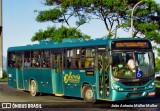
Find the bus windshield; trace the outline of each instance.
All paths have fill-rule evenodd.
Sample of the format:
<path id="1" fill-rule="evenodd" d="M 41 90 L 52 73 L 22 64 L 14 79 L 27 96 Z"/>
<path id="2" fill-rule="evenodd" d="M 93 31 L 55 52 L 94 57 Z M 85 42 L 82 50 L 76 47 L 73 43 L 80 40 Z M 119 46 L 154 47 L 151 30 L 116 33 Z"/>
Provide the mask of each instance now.
<path id="1" fill-rule="evenodd" d="M 151 76 L 154 74 L 154 70 L 153 53 L 151 52 L 113 52 L 113 69 L 112 67 L 113 72 L 113 76 L 117 78 L 143 78 Z M 138 74 L 140 75 L 137 75 Z"/>

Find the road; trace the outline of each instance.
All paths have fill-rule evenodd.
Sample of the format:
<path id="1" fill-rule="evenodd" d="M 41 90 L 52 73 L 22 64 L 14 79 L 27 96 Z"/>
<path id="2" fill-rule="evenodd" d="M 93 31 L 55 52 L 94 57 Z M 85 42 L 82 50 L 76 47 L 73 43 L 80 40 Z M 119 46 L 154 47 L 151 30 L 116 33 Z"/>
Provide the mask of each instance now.
<path id="1" fill-rule="evenodd" d="M 90 104 L 83 101 L 84 100 L 79 98 L 65 97 L 57 97 L 53 95 L 45 94 L 35 97 L 30 96 L 30 94 L 29 92 L 25 92 L 21 90 L 17 90 L 12 88 L 7 85 L 7 83 L 1 83 L 0 81 L 0 107 L 2 110 L 2 103 L 7 103 L 11 104 L 12 108 L 33 108 L 29 105 L 32 105 L 34 108 L 42 108 L 43 110 L 49 108 L 49 109 L 53 108 L 57 110 L 56 111 L 61 109 L 67 111 L 75 110 L 76 108 L 76 111 L 93 111 L 93 109 L 97 111 L 120 111 L 128 110 L 130 111 L 134 110 L 141 111 L 153 111 L 159 111 L 160 109 L 160 97 L 158 97 L 147 99 L 143 99 L 126 101 L 112 102 L 102 101 L 98 101 L 98 102 L 94 104 Z M 38 110 L 41 111 L 40 109 Z"/>

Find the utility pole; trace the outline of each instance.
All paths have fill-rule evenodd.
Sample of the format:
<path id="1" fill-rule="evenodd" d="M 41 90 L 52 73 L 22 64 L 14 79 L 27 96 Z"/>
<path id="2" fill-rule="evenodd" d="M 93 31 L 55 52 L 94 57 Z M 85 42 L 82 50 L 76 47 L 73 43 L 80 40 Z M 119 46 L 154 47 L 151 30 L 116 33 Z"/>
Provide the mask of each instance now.
<path id="1" fill-rule="evenodd" d="M 3 66 L 3 46 L 2 48 L 3 44 L 2 33 L 2 0 L 0 0 L 0 78 L 4 77 L 3 76 L 2 71 L 3 73 L 3 68 L 2 70 Z"/>

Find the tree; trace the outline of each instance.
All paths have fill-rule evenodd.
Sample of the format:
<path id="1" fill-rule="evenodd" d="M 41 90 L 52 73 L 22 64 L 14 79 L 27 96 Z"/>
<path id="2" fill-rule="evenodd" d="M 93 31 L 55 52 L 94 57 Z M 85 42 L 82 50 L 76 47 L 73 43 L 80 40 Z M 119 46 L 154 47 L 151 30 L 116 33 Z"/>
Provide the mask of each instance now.
<path id="1" fill-rule="evenodd" d="M 89 21 L 94 19 L 98 19 L 103 21 L 106 28 L 107 33 L 108 31 L 108 36 L 113 37 L 111 36 L 117 37 L 116 33 L 118 29 L 124 27 L 122 28 L 129 32 L 130 26 L 131 10 L 133 9 L 134 5 L 140 1 L 141 0 L 89 0 L 45 0 L 44 4 L 48 6 L 53 6 L 54 4 L 54 9 L 53 9 L 46 11 L 40 11 L 36 21 L 43 22 L 46 20 L 50 20 L 54 22 L 55 23 L 60 23 L 59 19 L 61 20 L 63 19 L 66 24 L 70 27 L 70 25 L 69 21 L 72 17 L 76 17 L 78 21 L 75 21 L 76 27 L 77 28 L 84 24 L 89 22 Z M 160 35 L 158 31 L 157 30 L 159 27 L 159 16 L 156 16 L 160 13 L 159 8 L 159 6 L 155 1 L 151 0 L 147 0 L 137 7 L 137 9 L 134 13 L 134 27 L 135 25 L 134 37 L 139 35 L 138 34 L 145 36 L 145 37 L 154 39 L 157 42 L 159 42 Z M 52 12 L 53 16 L 47 16 L 47 14 Z"/>
<path id="2" fill-rule="evenodd" d="M 52 27 L 48 27 L 46 31 L 45 29 L 44 31 L 40 29 L 39 31 L 35 33 L 36 34 L 32 37 L 32 41 L 39 41 L 44 40 L 55 41 L 62 42 L 62 39 L 67 38 L 72 38 L 83 39 L 87 39 L 91 38 L 89 36 L 82 33 L 80 32 L 82 31 L 75 29 L 77 28 L 69 28 L 62 26 L 64 27 L 57 28 L 54 26 Z"/>
<path id="3" fill-rule="evenodd" d="M 103 21 L 109 36 L 112 37 L 112 36 L 117 37 L 116 33 L 119 28 L 123 28 L 124 30 L 129 31 L 130 27 L 131 10 L 132 10 L 136 3 L 137 3 L 141 0 L 88 0 L 44 0 L 44 4 L 47 6 L 53 6 L 53 9 L 46 10 L 42 11 L 38 11 L 38 15 L 36 19 L 38 22 L 42 22 L 51 21 L 54 23 L 61 23 L 65 24 L 69 27 L 71 27 L 70 23 L 71 21 L 73 22 L 72 18 L 76 18 L 75 21 L 74 20 L 76 26 L 75 29 L 79 28 L 82 25 L 94 19 L 98 19 Z M 160 41 L 160 35 L 159 31 L 160 27 L 160 20 L 159 22 L 160 16 L 159 17 L 160 12 L 160 8 L 159 4 L 156 4 L 156 2 L 152 0 L 146 0 L 146 1 L 139 5 L 138 6 L 134 13 L 134 37 L 138 36 L 139 35 L 152 39 L 157 43 L 159 43 Z"/>
<path id="4" fill-rule="evenodd" d="M 70 26 L 68 21 L 71 17 L 75 17 L 79 20 L 75 22 L 77 26 L 77 28 L 93 19 L 98 19 L 103 21 L 109 36 L 111 36 L 115 35 L 116 38 L 116 33 L 117 29 L 121 27 L 122 23 L 121 17 L 125 16 L 126 6 L 127 1 L 125 0 L 46 0 L 45 3 L 47 5 L 56 5 L 60 7 L 59 11 L 57 12 L 63 12 L 58 16 L 62 19 L 64 19 L 65 23 L 69 26 Z M 57 20 L 54 19 L 54 22 L 57 22 Z M 36 19 L 39 20 L 43 20 L 41 19 Z"/>
<path id="5" fill-rule="evenodd" d="M 85 23 L 86 23 L 86 19 L 87 20 L 83 14 L 80 14 L 73 9 L 73 7 L 70 7 L 66 8 L 62 5 L 69 2 L 66 0 L 65 2 L 61 2 L 54 0 L 55 1 L 49 0 L 45 0 L 44 4 L 47 6 L 49 6 L 54 5 L 52 9 L 40 11 L 36 11 L 34 12 L 38 12 L 38 16 L 36 17 L 36 21 L 41 22 L 46 22 L 50 21 L 54 23 L 62 23 L 62 25 L 61 27 L 57 28 L 56 27 L 56 26 L 49 27 L 45 30 L 40 29 L 39 31 L 35 33 L 31 40 L 34 41 L 48 40 L 61 42 L 63 38 L 73 38 L 86 39 L 90 39 L 90 36 L 87 35 L 82 33 L 78 28 Z M 76 27 L 71 27 L 69 21 L 72 17 L 76 17 L 79 19 L 75 21 Z M 67 26 L 68 27 L 64 27 L 63 25 L 66 24 Z"/>
<path id="6" fill-rule="evenodd" d="M 156 1 L 150 0 L 146 0 L 148 1 L 142 2 L 142 4 L 138 5 L 135 11 L 134 12 L 134 37 L 135 37 L 139 35 L 142 37 L 142 36 L 146 38 L 153 39 L 156 43 L 160 43 L 160 32 L 159 34 L 160 26 L 160 20 L 159 22 L 160 16 L 160 5 L 155 2 Z M 130 21 L 131 16 L 130 18 L 132 8 L 130 8 L 127 10 L 128 16 L 126 16 L 124 24 L 123 23 L 124 27 L 122 28 L 129 30 L 130 26 L 130 23 L 131 19 Z M 128 3 L 133 7 L 131 3 L 130 4 L 130 0 Z M 137 0 L 137 4 L 138 2 L 140 0 Z"/>
<path id="7" fill-rule="evenodd" d="M 156 49 L 158 53 L 158 57 L 155 59 L 156 67 L 156 71 L 159 72 L 160 72 L 160 57 L 159 59 L 160 55 L 160 48 L 155 47 L 155 49 Z"/>
<path id="8" fill-rule="evenodd" d="M 159 72 L 160 70 L 160 59 L 158 58 L 155 59 L 156 67 L 156 72 Z"/>

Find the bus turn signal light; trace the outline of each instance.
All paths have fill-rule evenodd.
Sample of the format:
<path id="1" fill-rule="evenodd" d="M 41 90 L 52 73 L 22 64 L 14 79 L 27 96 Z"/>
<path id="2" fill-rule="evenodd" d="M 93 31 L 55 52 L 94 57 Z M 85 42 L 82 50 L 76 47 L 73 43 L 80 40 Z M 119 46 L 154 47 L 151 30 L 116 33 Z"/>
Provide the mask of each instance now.
<path id="1" fill-rule="evenodd" d="M 150 92 L 149 91 L 148 96 L 154 96 L 155 94 L 155 92 Z"/>

